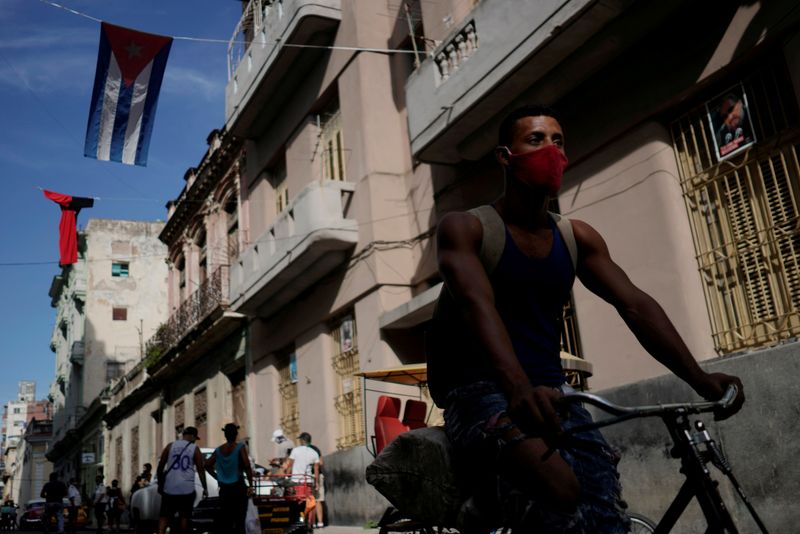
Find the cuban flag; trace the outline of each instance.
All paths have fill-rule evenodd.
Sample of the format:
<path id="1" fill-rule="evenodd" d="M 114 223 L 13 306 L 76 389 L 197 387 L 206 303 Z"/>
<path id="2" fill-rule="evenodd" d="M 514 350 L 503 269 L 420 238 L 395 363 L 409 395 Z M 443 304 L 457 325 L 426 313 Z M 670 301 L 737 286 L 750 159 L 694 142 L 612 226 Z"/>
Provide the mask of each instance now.
<path id="1" fill-rule="evenodd" d="M 172 41 L 171 37 L 145 33 L 102 22 L 97 66 L 86 135 L 85 156 L 107 161 L 114 161 L 145 166 L 159 93 Z"/>

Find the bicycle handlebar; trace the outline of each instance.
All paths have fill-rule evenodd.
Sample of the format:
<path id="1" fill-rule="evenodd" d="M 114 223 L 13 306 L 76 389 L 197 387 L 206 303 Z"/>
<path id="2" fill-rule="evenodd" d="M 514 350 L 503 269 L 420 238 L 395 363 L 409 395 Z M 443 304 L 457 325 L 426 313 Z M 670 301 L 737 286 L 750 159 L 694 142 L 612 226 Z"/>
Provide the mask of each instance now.
<path id="1" fill-rule="evenodd" d="M 615 404 L 599 396 L 593 394 L 580 392 L 568 393 L 562 397 L 562 402 L 584 402 L 597 407 L 606 412 L 615 416 L 611 418 L 571 428 L 565 434 L 572 434 L 591 429 L 596 429 L 615 424 L 631 419 L 655 416 L 663 416 L 669 414 L 694 414 L 710 412 L 719 409 L 726 409 L 731 406 L 738 394 L 738 388 L 731 383 L 721 399 L 717 401 L 711 401 L 649 405 L 634 407 L 623 406 Z"/>
<path id="2" fill-rule="evenodd" d="M 719 409 L 728 409 L 738 394 L 738 388 L 732 384 L 727 389 L 722 398 L 717 401 L 710 401 L 649 405 L 634 407 L 623 406 L 615 404 L 602 397 L 594 394 L 581 392 L 567 393 L 562 398 L 562 402 L 585 402 L 593 405 L 612 415 L 629 415 L 635 417 L 655 416 L 681 410 L 690 413 L 700 413 L 709 412 Z"/>

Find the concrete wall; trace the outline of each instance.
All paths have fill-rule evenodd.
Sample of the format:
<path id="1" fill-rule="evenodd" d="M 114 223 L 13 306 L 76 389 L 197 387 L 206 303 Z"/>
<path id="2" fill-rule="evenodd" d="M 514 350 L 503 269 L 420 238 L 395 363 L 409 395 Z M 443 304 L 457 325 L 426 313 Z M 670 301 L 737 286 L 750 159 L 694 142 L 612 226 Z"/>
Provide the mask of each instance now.
<path id="1" fill-rule="evenodd" d="M 369 521 L 378 521 L 390 503 L 367 483 L 364 475 L 366 468 L 374 459 L 363 445 L 324 456 L 327 512 L 327 519 L 331 524 L 360 526 L 365 524 Z"/>
<path id="2" fill-rule="evenodd" d="M 655 298 L 663 307 L 697 359 L 714 357 L 710 326 L 693 247 L 693 243 L 669 132 L 660 123 L 646 123 L 569 169 L 559 200 L 562 213 L 572 218 L 588 222 L 604 237 L 612 258 L 628 275 L 635 284 Z M 592 388 L 604 388 L 662 374 L 667 370 L 652 359 L 640 357 L 644 351 L 614 309 L 577 282 L 574 288 L 575 305 L 584 357 L 593 363 L 595 374 L 591 381 Z"/>
<path id="3" fill-rule="evenodd" d="M 85 361 L 83 369 L 83 404 L 88 405 L 108 383 L 106 379 L 106 361 L 125 362 L 128 370 L 143 357 L 143 344 L 167 318 L 167 284 L 166 247 L 157 239 L 164 223 L 90 219 L 86 228 L 88 269 L 85 338 Z M 112 277 L 112 265 L 114 261 L 127 262 L 129 267 L 129 277 Z M 127 320 L 112 320 L 112 309 L 116 307 L 127 308 Z"/>
<path id="4" fill-rule="evenodd" d="M 736 477 L 768 528 L 770 532 L 795 532 L 800 518 L 797 496 L 800 491 L 800 433 L 797 429 L 797 377 L 800 370 L 800 343 L 793 342 L 775 348 L 704 362 L 703 367 L 710 372 L 722 372 L 740 376 L 744 384 L 747 400 L 741 412 L 728 420 L 716 423 L 709 416 L 701 418 L 731 463 Z M 619 468 L 622 476 L 623 498 L 631 505 L 629 509 L 657 520 L 677 493 L 683 479 L 679 473 L 679 462 L 669 457 L 670 439 L 662 423 L 655 419 L 633 421 L 608 427 L 603 431 L 609 442 L 620 449 L 623 455 Z M 625 406 L 681 401 L 697 398 L 687 386 L 671 374 L 597 393 Z M 731 486 L 715 468 L 711 468 L 713 477 L 721 482 L 721 493 L 740 527 L 740 532 L 758 532 L 757 528 Z M 675 528 L 674 532 L 691 533 L 705 531 L 698 506 L 694 502 L 686 515 Z"/>

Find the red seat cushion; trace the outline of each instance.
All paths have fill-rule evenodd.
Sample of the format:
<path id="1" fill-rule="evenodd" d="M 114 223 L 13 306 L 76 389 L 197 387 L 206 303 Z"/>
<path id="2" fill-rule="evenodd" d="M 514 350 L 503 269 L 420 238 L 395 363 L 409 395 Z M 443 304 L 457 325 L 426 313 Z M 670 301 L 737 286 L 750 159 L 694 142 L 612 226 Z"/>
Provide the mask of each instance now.
<path id="1" fill-rule="evenodd" d="M 405 409 L 402 423 L 412 429 L 422 428 L 427 427 L 426 419 L 427 415 L 427 403 L 419 400 L 410 399 L 405 402 Z"/>
<path id="2" fill-rule="evenodd" d="M 399 435 L 409 430 L 409 427 L 405 425 L 399 420 L 400 406 L 400 399 L 388 396 L 379 396 L 374 425 L 376 444 L 376 454 L 380 453 L 382 449 Z"/>

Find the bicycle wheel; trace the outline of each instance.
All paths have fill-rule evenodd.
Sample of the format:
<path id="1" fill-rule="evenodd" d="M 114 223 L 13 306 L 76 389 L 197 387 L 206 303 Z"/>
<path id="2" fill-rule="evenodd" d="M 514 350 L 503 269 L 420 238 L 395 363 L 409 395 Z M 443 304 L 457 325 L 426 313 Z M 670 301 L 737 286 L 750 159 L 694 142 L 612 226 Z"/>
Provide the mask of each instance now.
<path id="1" fill-rule="evenodd" d="M 656 524 L 652 520 L 642 515 L 634 513 L 629 513 L 628 515 L 631 521 L 631 525 L 630 534 L 646 534 L 655 532 Z"/>

